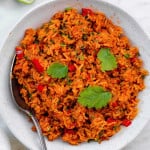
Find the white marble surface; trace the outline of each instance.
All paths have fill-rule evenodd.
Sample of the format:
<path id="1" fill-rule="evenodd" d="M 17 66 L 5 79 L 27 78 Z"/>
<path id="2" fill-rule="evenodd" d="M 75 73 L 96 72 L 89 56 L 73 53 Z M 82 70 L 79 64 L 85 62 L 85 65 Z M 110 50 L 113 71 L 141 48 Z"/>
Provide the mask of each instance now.
<path id="1" fill-rule="evenodd" d="M 6 133 L 4 129 L 3 131 L 3 129 L 0 125 L 0 149 L 3 150 L 11 150 L 10 146 L 10 142 L 8 138 L 7 133 Z"/>
<path id="2" fill-rule="evenodd" d="M 0 0 L 0 16 L 1 20 L 0 27 L 0 48 L 14 25 L 16 24 L 18 20 L 20 20 L 23 15 L 29 10 L 43 2 L 48 1 L 46 0 L 36 0 L 34 1 L 36 2 L 31 5 L 24 5 L 16 2 L 16 0 Z M 150 0 L 105 0 L 123 9 L 136 19 L 137 21 L 142 27 L 148 36 L 150 37 Z M 143 130 L 130 144 L 126 146 L 123 150 L 149 150 L 150 148 L 150 120 Z M 8 136 L 9 142 L 7 142 L 8 145 L 10 141 L 11 146 L 11 150 L 26 150 L 26 148 L 11 134 L 9 130 L 6 126 L 4 122 L 0 116 L 0 126 L 6 134 Z"/>

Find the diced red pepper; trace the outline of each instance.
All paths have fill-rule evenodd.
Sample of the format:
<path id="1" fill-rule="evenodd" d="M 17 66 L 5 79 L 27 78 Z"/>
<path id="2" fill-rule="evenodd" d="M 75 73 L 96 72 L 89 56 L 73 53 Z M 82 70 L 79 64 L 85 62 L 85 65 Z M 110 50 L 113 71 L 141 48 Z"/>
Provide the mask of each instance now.
<path id="1" fill-rule="evenodd" d="M 94 14 L 92 10 L 88 8 L 82 8 L 82 16 L 87 16 L 89 13 L 89 15 L 93 15 Z"/>
<path id="2" fill-rule="evenodd" d="M 32 62 L 36 70 L 40 73 L 42 73 L 44 70 L 43 66 L 41 65 L 38 59 L 33 59 Z"/>
<path id="3" fill-rule="evenodd" d="M 69 71 L 72 72 L 76 71 L 76 66 L 75 68 L 74 64 L 69 64 L 68 67 Z"/>
<path id="4" fill-rule="evenodd" d="M 49 77 L 48 82 L 51 82 L 52 78 L 50 78 Z"/>
<path id="5" fill-rule="evenodd" d="M 134 57 L 130 59 L 131 63 L 137 62 L 136 61 L 137 59 L 138 58 Z"/>
<path id="6" fill-rule="evenodd" d="M 90 80 L 91 78 L 90 74 L 87 74 L 87 80 Z"/>
<path id="7" fill-rule="evenodd" d="M 66 111 L 67 114 L 71 114 L 71 110 L 70 109 Z"/>
<path id="8" fill-rule="evenodd" d="M 112 103 L 113 108 L 114 107 L 117 107 L 118 105 L 118 103 L 116 101 Z"/>
<path id="9" fill-rule="evenodd" d="M 37 90 L 40 92 L 42 92 L 44 88 L 44 85 L 40 84 L 37 86 Z"/>
<path id="10" fill-rule="evenodd" d="M 123 124 L 125 127 L 129 127 L 127 126 L 131 125 L 132 122 L 130 120 L 126 119 L 125 118 L 122 122 L 122 126 Z"/>
<path id="11" fill-rule="evenodd" d="M 107 123 L 111 123 L 116 121 L 112 118 L 108 118 L 107 121 Z"/>
<path id="12" fill-rule="evenodd" d="M 24 56 L 24 55 L 23 51 L 21 47 L 17 47 L 15 48 L 16 52 L 16 55 L 18 59 L 22 59 Z"/>
<path id="13" fill-rule="evenodd" d="M 76 132 L 72 129 L 65 129 L 65 133 L 72 134 L 74 134 Z"/>

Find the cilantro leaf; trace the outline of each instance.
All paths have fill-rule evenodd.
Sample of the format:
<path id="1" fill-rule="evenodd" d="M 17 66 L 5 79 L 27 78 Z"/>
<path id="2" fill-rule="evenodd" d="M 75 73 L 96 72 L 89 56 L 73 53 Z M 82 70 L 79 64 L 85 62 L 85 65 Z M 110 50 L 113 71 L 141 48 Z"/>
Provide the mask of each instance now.
<path id="1" fill-rule="evenodd" d="M 97 108 L 95 109 L 101 108 L 106 106 L 110 100 L 112 96 L 113 95 L 109 92 L 104 90 L 102 87 L 98 86 L 90 86 L 86 88 L 79 94 L 78 101 L 81 105 L 86 106 L 89 108 Z"/>
<path id="2" fill-rule="evenodd" d="M 67 76 L 68 71 L 68 67 L 60 63 L 56 63 L 58 62 L 52 64 L 48 67 L 47 71 L 48 75 L 50 75 L 54 78 L 63 78 Z"/>
<path id="3" fill-rule="evenodd" d="M 69 7 L 65 8 L 65 11 L 68 11 L 72 10 L 72 7 Z"/>
<path id="4" fill-rule="evenodd" d="M 124 54 L 124 57 L 128 59 L 129 57 L 130 59 L 130 54 Z"/>
<path id="5" fill-rule="evenodd" d="M 33 0 L 16 0 L 19 2 L 26 4 L 31 4 L 35 1 Z"/>
<path id="6" fill-rule="evenodd" d="M 117 62 L 115 57 L 110 51 L 110 49 L 106 48 L 101 48 L 97 55 L 98 58 L 101 62 L 101 70 L 104 71 L 109 71 L 114 69 L 117 68 Z"/>

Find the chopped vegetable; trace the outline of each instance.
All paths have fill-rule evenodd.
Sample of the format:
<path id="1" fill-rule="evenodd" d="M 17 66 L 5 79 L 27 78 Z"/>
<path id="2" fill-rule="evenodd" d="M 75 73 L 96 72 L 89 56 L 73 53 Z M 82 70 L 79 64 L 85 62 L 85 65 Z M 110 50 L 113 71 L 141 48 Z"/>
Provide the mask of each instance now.
<path id="1" fill-rule="evenodd" d="M 60 63 L 56 63 L 58 62 L 52 64 L 48 67 L 47 71 L 48 75 L 50 75 L 54 78 L 63 78 L 67 76 L 68 71 L 68 67 Z"/>
<path id="2" fill-rule="evenodd" d="M 87 78 L 88 82 L 91 78 L 90 74 L 87 74 L 86 80 Z"/>
<path id="3" fill-rule="evenodd" d="M 70 64 L 68 65 L 68 69 L 71 73 L 72 72 L 76 71 L 76 66 L 75 68 L 74 64 Z"/>
<path id="4" fill-rule="evenodd" d="M 87 16 L 89 13 L 89 15 L 93 15 L 94 14 L 92 10 L 88 8 L 82 8 L 82 16 Z"/>
<path id="5" fill-rule="evenodd" d="M 68 11 L 72 9 L 71 7 L 68 7 L 64 9 L 66 10 L 64 11 Z"/>
<path id="6" fill-rule="evenodd" d="M 112 103 L 113 108 L 114 107 L 117 107 L 118 105 L 118 103 L 116 101 Z"/>
<path id="7" fill-rule="evenodd" d="M 114 131 L 116 132 L 118 128 L 118 125 L 114 125 L 113 128 Z"/>
<path id="8" fill-rule="evenodd" d="M 67 78 L 67 84 L 70 85 L 72 81 L 73 80 L 69 80 L 71 79 L 67 76 L 66 80 Z"/>
<path id="9" fill-rule="evenodd" d="M 64 133 L 71 134 L 75 134 L 75 131 L 72 129 L 65 129 Z"/>
<path id="10" fill-rule="evenodd" d="M 107 123 L 111 123 L 116 121 L 112 118 L 108 118 L 107 121 Z"/>
<path id="11" fill-rule="evenodd" d="M 40 73 L 42 73 L 44 70 L 43 66 L 41 65 L 38 59 L 33 59 L 32 62 L 36 70 Z"/>
<path id="12" fill-rule="evenodd" d="M 97 55 L 98 58 L 101 62 L 101 70 L 104 71 L 109 71 L 117 68 L 117 62 L 115 57 L 110 51 L 110 49 L 106 48 L 101 48 Z"/>
<path id="13" fill-rule="evenodd" d="M 40 92 L 42 92 L 44 88 L 44 85 L 40 84 L 37 86 L 37 90 Z"/>
<path id="14" fill-rule="evenodd" d="M 137 61 L 137 57 L 134 57 L 130 59 L 131 63 L 135 63 Z"/>
<path id="15" fill-rule="evenodd" d="M 87 34 L 83 34 L 82 36 L 82 40 L 86 41 L 88 39 L 88 35 Z"/>
<path id="16" fill-rule="evenodd" d="M 84 55 L 80 54 L 79 57 L 79 58 L 82 62 L 84 59 Z"/>
<path id="17" fill-rule="evenodd" d="M 64 43 L 60 43 L 60 45 L 61 47 L 65 47 L 67 45 Z"/>
<path id="18" fill-rule="evenodd" d="M 18 2 L 26 4 L 31 4 L 35 1 L 33 0 L 17 0 Z"/>
<path id="19" fill-rule="evenodd" d="M 24 56 L 24 54 L 21 47 L 16 47 L 15 51 L 16 49 L 16 55 L 18 59 L 22 59 Z"/>
<path id="20" fill-rule="evenodd" d="M 129 57 L 130 59 L 130 55 L 128 54 L 124 54 L 124 57 L 128 59 Z"/>
<path id="21" fill-rule="evenodd" d="M 129 127 L 127 126 L 131 125 L 132 122 L 130 120 L 126 119 L 125 118 L 122 122 L 122 126 L 123 124 L 125 127 Z"/>
<path id="22" fill-rule="evenodd" d="M 103 135 L 104 133 L 104 130 L 101 130 L 98 135 L 100 139 Z"/>
<path id="23" fill-rule="evenodd" d="M 86 106 L 89 108 L 97 108 L 95 109 L 101 108 L 106 106 L 110 100 L 112 96 L 113 95 L 109 92 L 104 90 L 102 87 L 98 86 L 90 86 L 86 88 L 85 88 L 80 94 L 78 98 L 78 101 L 81 105 Z"/>

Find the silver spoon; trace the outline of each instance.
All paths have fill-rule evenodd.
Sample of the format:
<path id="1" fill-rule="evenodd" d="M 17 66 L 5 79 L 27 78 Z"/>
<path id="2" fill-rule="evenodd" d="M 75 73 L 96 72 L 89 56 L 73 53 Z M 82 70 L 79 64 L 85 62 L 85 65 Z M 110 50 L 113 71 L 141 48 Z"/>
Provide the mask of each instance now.
<path id="1" fill-rule="evenodd" d="M 41 150 L 47 150 L 47 149 L 44 137 L 43 137 L 40 126 L 35 116 L 35 114 L 33 110 L 27 105 L 21 96 L 19 92 L 19 89 L 20 85 L 18 83 L 17 79 L 12 77 L 12 73 L 16 58 L 16 55 L 13 59 L 10 73 L 10 88 L 13 101 L 18 108 L 19 109 L 28 115 L 32 120 L 36 128 L 37 132 L 38 133 L 41 147 Z"/>

